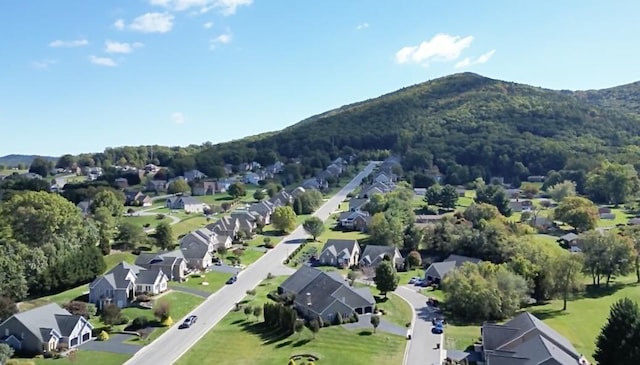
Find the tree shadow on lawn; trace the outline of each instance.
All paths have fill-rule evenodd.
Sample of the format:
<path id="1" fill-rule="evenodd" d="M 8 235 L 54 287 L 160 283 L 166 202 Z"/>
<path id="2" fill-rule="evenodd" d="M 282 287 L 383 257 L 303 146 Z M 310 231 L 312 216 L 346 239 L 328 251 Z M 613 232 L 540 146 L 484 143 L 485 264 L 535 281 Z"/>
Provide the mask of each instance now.
<path id="1" fill-rule="evenodd" d="M 311 341 L 313 339 L 311 338 L 304 338 L 306 339 L 301 339 L 295 342 L 292 346 L 293 347 L 300 347 L 305 345 Z M 291 342 L 289 341 L 288 341 L 286 342 Z"/>
<path id="2" fill-rule="evenodd" d="M 286 233 L 281 232 L 283 231 L 273 230 L 266 230 L 268 231 L 263 231 L 261 235 L 263 236 L 272 237 L 280 237 L 286 235 Z"/>
<path id="3" fill-rule="evenodd" d="M 567 315 L 569 313 L 566 311 L 564 311 L 560 309 L 545 309 L 543 310 L 533 310 L 532 313 L 533 314 L 539 319 L 544 321 L 545 320 L 554 318 Z"/>
<path id="4" fill-rule="evenodd" d="M 385 303 L 389 300 L 388 297 L 380 296 L 374 296 L 375 302 L 378 303 Z"/>
<path id="5" fill-rule="evenodd" d="M 266 326 L 264 322 L 254 323 L 250 323 L 245 321 L 241 326 L 243 331 L 259 336 L 265 345 L 273 344 L 289 337 L 290 333 L 283 331 L 280 329 L 273 329 Z"/>
<path id="6" fill-rule="evenodd" d="M 358 335 L 361 336 L 371 336 L 373 335 L 373 331 L 368 330 L 365 330 L 358 332 Z"/>
<path id="7" fill-rule="evenodd" d="M 582 299 L 584 298 L 595 299 L 611 295 L 624 288 L 629 287 L 637 286 L 639 284 L 634 282 L 620 283 L 614 283 L 609 283 L 608 287 L 606 284 L 602 284 L 598 287 L 591 284 L 586 286 L 585 291 L 580 294 L 576 296 L 576 299 Z"/>

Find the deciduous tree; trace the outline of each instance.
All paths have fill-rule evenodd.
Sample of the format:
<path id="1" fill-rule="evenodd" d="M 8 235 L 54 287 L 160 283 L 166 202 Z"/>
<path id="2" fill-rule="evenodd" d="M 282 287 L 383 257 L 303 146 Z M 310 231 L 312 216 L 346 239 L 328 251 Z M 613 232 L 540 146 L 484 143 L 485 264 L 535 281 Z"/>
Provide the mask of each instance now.
<path id="1" fill-rule="evenodd" d="M 232 184 L 231 184 L 227 190 L 228 194 L 235 199 L 238 199 L 243 196 L 246 196 L 247 193 L 245 185 L 242 183 L 237 182 Z"/>
<path id="2" fill-rule="evenodd" d="M 373 332 L 375 333 L 380 323 L 380 317 L 377 315 L 372 315 L 370 321 L 371 324 L 373 328 Z"/>
<path id="3" fill-rule="evenodd" d="M 172 228 L 169 223 L 165 222 L 161 222 L 155 229 L 154 235 L 155 241 L 157 246 L 164 250 L 171 249 L 175 246 L 175 241 L 173 235 Z"/>
<path id="4" fill-rule="evenodd" d="M 565 198 L 575 196 L 576 194 L 576 185 L 574 181 L 565 180 L 554 185 L 549 188 L 547 192 L 551 198 L 557 202 L 562 202 Z"/>
<path id="5" fill-rule="evenodd" d="M 118 232 L 116 236 L 116 241 L 120 244 L 127 248 L 131 249 L 136 247 L 146 242 L 147 238 L 146 234 L 141 227 L 127 221 L 123 221 L 118 227 Z"/>
<path id="6" fill-rule="evenodd" d="M 399 278 L 393 263 L 388 261 L 384 261 L 376 267 L 374 280 L 376 287 L 386 299 L 388 292 L 394 291 L 397 287 L 399 282 Z"/>
<path id="7" fill-rule="evenodd" d="M 12 315 L 16 313 L 18 313 L 18 308 L 16 304 L 11 298 L 4 296 L 0 296 L 0 323 L 1 323 Z"/>
<path id="8" fill-rule="evenodd" d="M 579 231 L 582 232 L 595 228 L 597 221 L 599 218 L 597 207 L 589 199 L 573 196 L 575 197 L 566 197 L 563 200 L 554 211 L 554 219 L 567 223 Z"/>
<path id="9" fill-rule="evenodd" d="M 411 251 L 407 256 L 407 264 L 409 269 L 415 268 L 421 266 L 422 260 L 420 253 L 417 251 Z"/>
<path id="10" fill-rule="evenodd" d="M 510 200 L 505 191 L 501 186 L 497 185 L 480 185 L 476 190 L 476 194 L 475 203 L 485 203 L 493 205 L 498 209 L 501 214 L 507 217 L 511 215 L 511 210 L 509 206 L 509 202 Z"/>
<path id="11" fill-rule="evenodd" d="M 12 347 L 11 347 L 5 343 L 0 343 L 0 364 L 4 364 L 14 355 L 14 351 Z"/>
<path id="12" fill-rule="evenodd" d="M 292 208 L 288 206 L 281 206 L 276 208 L 272 214 L 271 218 L 271 222 L 274 227 L 275 228 L 283 232 L 290 232 L 294 230 L 296 226 L 296 215 Z"/>
<path id="13" fill-rule="evenodd" d="M 186 180 L 181 179 L 177 179 L 170 183 L 167 188 L 167 193 L 172 194 L 187 193 L 191 191 L 191 189 Z"/>
<path id="14" fill-rule="evenodd" d="M 324 222 L 318 217 L 313 216 L 306 219 L 303 224 L 303 228 L 306 232 L 312 236 L 314 241 L 324 232 L 325 228 Z"/>
<path id="15" fill-rule="evenodd" d="M 588 195 L 595 201 L 604 203 L 617 205 L 626 202 L 633 194 L 637 192 L 639 186 L 637 173 L 633 165 L 629 164 L 623 165 L 615 163 L 604 162 L 599 167 L 588 174 L 586 188 Z"/>
<path id="16" fill-rule="evenodd" d="M 253 197 L 255 200 L 260 201 L 264 199 L 265 198 L 265 194 L 263 190 L 264 189 L 259 188 L 254 191 Z"/>
<path id="17" fill-rule="evenodd" d="M 631 271 L 634 262 L 635 252 L 633 243 L 626 237 L 615 234 L 608 231 L 601 232 L 595 231 L 589 231 L 580 235 L 579 239 L 584 257 L 584 271 L 588 274 L 592 276 L 593 285 L 599 286 L 603 278 L 606 282 L 608 286 L 612 276 L 625 275 Z"/>
<path id="18" fill-rule="evenodd" d="M 583 264 L 582 255 L 575 253 L 563 252 L 552 260 L 551 270 L 550 271 L 554 286 L 554 293 L 563 300 L 563 311 L 567 309 L 567 301 L 571 294 L 581 289 L 583 285 L 581 281 Z"/>

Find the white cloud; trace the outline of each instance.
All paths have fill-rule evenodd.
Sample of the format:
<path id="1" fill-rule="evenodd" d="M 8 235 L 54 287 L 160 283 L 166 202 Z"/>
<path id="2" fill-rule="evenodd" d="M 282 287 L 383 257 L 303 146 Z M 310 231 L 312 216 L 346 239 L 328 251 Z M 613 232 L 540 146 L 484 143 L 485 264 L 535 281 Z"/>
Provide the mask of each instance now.
<path id="1" fill-rule="evenodd" d="M 133 52 L 135 48 L 140 48 L 144 46 L 142 43 L 138 42 L 131 43 L 121 42 L 116 42 L 108 40 L 105 43 L 105 52 L 110 54 L 117 53 L 127 54 Z"/>
<path id="2" fill-rule="evenodd" d="M 213 24 L 213 22 L 206 22 L 208 23 L 204 23 L 203 26 L 205 29 L 209 29 L 212 28 Z"/>
<path id="3" fill-rule="evenodd" d="M 472 66 L 478 64 L 483 64 L 489 61 L 494 54 L 495 54 L 496 50 L 495 49 L 487 52 L 479 56 L 478 58 L 474 59 L 468 57 L 457 63 L 456 62 L 455 68 L 464 68 Z"/>
<path id="4" fill-rule="evenodd" d="M 49 43 L 49 47 L 59 48 L 66 47 L 66 48 L 79 47 L 85 46 L 89 44 L 88 40 L 84 39 L 80 39 L 76 40 L 65 41 L 61 40 L 56 40 Z"/>
<path id="5" fill-rule="evenodd" d="M 369 24 L 365 22 L 366 23 L 362 23 L 356 26 L 356 29 L 359 30 L 365 29 L 369 27 Z"/>
<path id="6" fill-rule="evenodd" d="M 125 27 L 125 23 L 123 19 L 119 19 L 114 22 L 113 27 L 119 30 L 123 30 Z"/>
<path id="7" fill-rule="evenodd" d="M 96 65 L 104 66 L 109 67 L 113 67 L 117 66 L 117 64 L 113 59 L 106 57 L 100 57 L 92 55 L 89 58 L 90 62 Z"/>
<path id="8" fill-rule="evenodd" d="M 134 19 L 132 23 L 129 26 L 130 29 L 144 33 L 165 33 L 169 32 L 173 28 L 173 24 L 174 16 L 168 13 L 146 13 Z"/>
<path id="9" fill-rule="evenodd" d="M 59 62 L 57 60 L 49 59 L 42 59 L 44 60 L 36 61 L 32 62 L 31 64 L 34 68 L 42 70 L 47 70 L 50 66 L 55 64 Z"/>
<path id="10" fill-rule="evenodd" d="M 179 112 L 175 112 L 171 114 L 171 118 L 172 120 L 175 124 L 183 124 L 187 122 L 186 118 L 183 113 Z"/>
<path id="11" fill-rule="evenodd" d="M 210 40 L 210 48 L 211 50 L 215 49 L 218 44 L 227 44 L 231 42 L 232 40 L 232 36 L 231 32 L 227 29 L 226 33 L 221 34 L 214 38 Z"/>
<path id="12" fill-rule="evenodd" d="M 213 9 L 217 9 L 222 14 L 226 16 L 235 14 L 238 8 L 242 6 L 248 6 L 252 4 L 254 0 L 149 0 L 150 5 L 160 6 L 172 11 L 183 11 L 192 9 L 196 9 L 200 13 L 206 13 Z"/>
<path id="13" fill-rule="evenodd" d="M 474 38 L 469 36 L 463 38 L 459 36 L 453 36 L 441 33 L 436 35 L 430 40 L 421 42 L 418 46 L 406 46 L 397 51 L 395 55 L 396 60 L 399 64 L 412 63 L 422 64 L 427 67 L 430 61 L 452 61 L 459 58 L 463 50 L 470 46 Z"/>

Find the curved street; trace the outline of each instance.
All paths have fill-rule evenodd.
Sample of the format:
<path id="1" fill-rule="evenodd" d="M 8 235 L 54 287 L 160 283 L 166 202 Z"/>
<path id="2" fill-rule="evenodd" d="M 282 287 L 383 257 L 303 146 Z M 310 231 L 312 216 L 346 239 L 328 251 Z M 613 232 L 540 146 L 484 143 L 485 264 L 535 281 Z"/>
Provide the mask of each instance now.
<path id="1" fill-rule="evenodd" d="M 176 361 L 221 320 L 233 308 L 235 304 L 243 299 L 247 290 L 255 288 L 269 273 L 273 273 L 281 267 L 283 260 L 309 236 L 299 225 L 292 233 L 284 238 L 282 242 L 238 275 L 238 281 L 232 285 L 227 285 L 208 298 L 197 308 L 188 315 L 196 314 L 201 319 L 187 331 L 179 331 L 177 324 L 172 327 L 155 341 L 144 347 L 125 363 L 129 365 L 143 365 L 150 364 L 159 365 L 172 364 Z M 338 207 L 340 203 L 346 199 L 347 194 L 359 186 L 363 178 L 369 175 L 377 164 L 372 162 L 343 188 L 332 197 L 327 200 L 313 215 L 325 221 Z M 176 323 L 180 323 L 183 319 L 176 319 Z"/>

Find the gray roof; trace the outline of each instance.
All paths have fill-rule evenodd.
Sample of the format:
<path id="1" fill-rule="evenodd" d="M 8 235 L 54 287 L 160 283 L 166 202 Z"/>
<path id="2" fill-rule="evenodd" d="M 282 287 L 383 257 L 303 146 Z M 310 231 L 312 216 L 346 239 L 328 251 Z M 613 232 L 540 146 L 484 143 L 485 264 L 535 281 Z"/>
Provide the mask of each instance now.
<path id="1" fill-rule="evenodd" d="M 395 255 L 400 256 L 396 260 L 396 265 L 403 260 L 397 248 L 393 246 L 367 245 L 364 249 L 361 255 L 360 261 L 362 261 L 368 265 L 376 264 L 382 261 L 387 254 L 392 260 Z"/>
<path id="2" fill-rule="evenodd" d="M 182 201 L 185 206 L 188 205 L 194 205 L 203 204 L 199 200 L 193 197 L 180 197 L 179 199 Z"/>
<path id="3" fill-rule="evenodd" d="M 461 266 L 466 262 L 469 262 L 475 264 L 479 263 L 481 261 L 480 259 L 457 255 L 452 254 L 443 261 L 441 262 L 432 263 L 425 272 L 425 277 L 430 276 L 435 278 L 442 279 L 448 274 L 455 268 Z"/>
<path id="4" fill-rule="evenodd" d="M 352 309 L 367 306 L 372 306 L 376 303 L 368 288 L 361 290 L 352 288 L 347 284 L 345 279 L 337 272 L 324 272 L 308 266 L 303 266 L 279 286 L 287 292 L 292 292 L 296 294 L 295 302 L 299 305 L 308 308 L 316 314 L 321 314 L 331 308 L 341 307 Z"/>
<path id="5" fill-rule="evenodd" d="M 577 239 L 579 237 L 577 234 L 573 233 L 569 233 L 560 237 L 560 239 L 565 241 L 570 242 Z"/>
<path id="6" fill-rule="evenodd" d="M 110 283 L 113 288 L 127 288 L 130 283 L 127 279 L 127 275 L 131 272 L 136 276 L 140 271 L 144 271 L 145 269 L 136 265 L 130 264 L 123 261 L 118 264 L 113 268 L 102 276 L 97 278 L 92 282 L 90 286 L 92 286 L 96 283 L 101 280 L 106 280 Z"/>
<path id="7" fill-rule="evenodd" d="M 144 284 L 151 285 L 155 283 L 159 275 L 164 275 L 166 276 L 162 271 L 161 269 L 153 269 L 151 270 L 144 270 L 139 272 L 136 279 L 136 284 Z"/>
<path id="8" fill-rule="evenodd" d="M 482 335 L 485 352 L 485 356 L 491 359 L 491 365 L 500 364 L 537 365 L 546 364 L 577 364 L 581 356 L 569 341 L 530 313 L 524 312 L 503 325 L 491 324 L 483 324 Z"/>
<path id="9" fill-rule="evenodd" d="M 80 319 L 80 315 L 73 315 L 55 303 L 52 303 L 23 312 L 17 313 L 12 316 L 21 323 L 41 341 L 44 342 L 48 341 L 52 330 L 54 330 L 63 337 L 69 336 Z"/>
<path id="10" fill-rule="evenodd" d="M 368 202 L 368 199 L 362 198 L 353 198 L 349 200 L 349 210 L 352 210 L 360 208 Z"/>
<path id="11" fill-rule="evenodd" d="M 359 246 L 357 240 L 332 239 L 328 239 L 321 251 L 321 255 L 327 250 L 332 253 L 333 256 L 337 257 L 346 254 L 350 257 L 353 253 L 355 246 Z"/>

